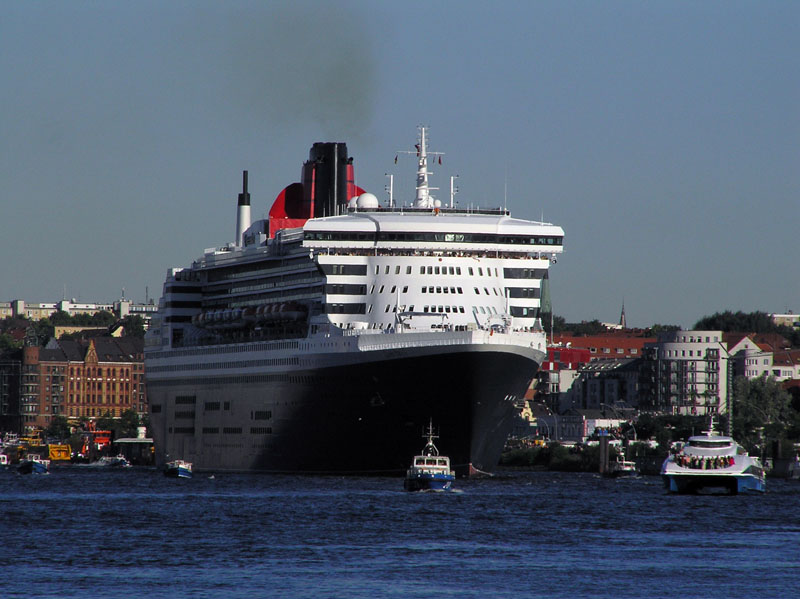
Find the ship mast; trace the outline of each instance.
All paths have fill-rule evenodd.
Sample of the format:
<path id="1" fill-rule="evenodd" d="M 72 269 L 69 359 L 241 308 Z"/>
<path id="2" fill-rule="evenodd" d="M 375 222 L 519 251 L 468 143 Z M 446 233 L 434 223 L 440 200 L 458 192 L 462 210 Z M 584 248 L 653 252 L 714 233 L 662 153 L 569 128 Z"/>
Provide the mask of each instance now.
<path id="1" fill-rule="evenodd" d="M 419 142 L 416 146 L 416 151 L 418 162 L 416 185 L 416 190 L 415 207 L 422 208 L 432 208 L 436 207 L 434 198 L 431 196 L 430 191 L 438 188 L 433 188 L 429 186 L 428 179 L 430 173 L 428 169 L 428 156 L 439 156 L 443 154 L 439 152 L 428 152 L 427 145 L 427 127 L 422 124 L 419 128 Z"/>

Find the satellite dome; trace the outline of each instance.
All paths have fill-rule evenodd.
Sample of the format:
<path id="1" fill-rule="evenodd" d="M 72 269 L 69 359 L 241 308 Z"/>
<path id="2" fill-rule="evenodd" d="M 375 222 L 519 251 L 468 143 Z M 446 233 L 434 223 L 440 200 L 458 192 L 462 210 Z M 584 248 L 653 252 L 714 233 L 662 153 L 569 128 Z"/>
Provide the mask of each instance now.
<path id="1" fill-rule="evenodd" d="M 366 192 L 360 195 L 357 200 L 357 208 L 379 208 L 380 206 L 379 202 L 377 198 L 374 194 Z"/>
<path id="2" fill-rule="evenodd" d="M 348 202 L 348 208 L 349 208 L 353 209 L 357 207 L 358 196 L 353 196 Z"/>

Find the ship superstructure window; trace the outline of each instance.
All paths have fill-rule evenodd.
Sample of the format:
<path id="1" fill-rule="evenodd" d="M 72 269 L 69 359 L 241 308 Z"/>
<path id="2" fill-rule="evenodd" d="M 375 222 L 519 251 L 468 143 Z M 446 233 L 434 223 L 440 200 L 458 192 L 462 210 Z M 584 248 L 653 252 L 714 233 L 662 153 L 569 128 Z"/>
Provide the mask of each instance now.
<path id="1" fill-rule="evenodd" d="M 540 279 L 547 278 L 547 269 L 517 268 L 504 268 L 504 277 L 507 279 Z"/>
<path id="2" fill-rule="evenodd" d="M 348 284 L 327 284 L 325 287 L 325 294 L 342 295 L 366 295 L 366 285 Z"/>
<path id="3" fill-rule="evenodd" d="M 364 314 L 366 310 L 366 303 L 354 303 L 350 304 L 338 303 L 330 303 L 325 305 L 325 313 L 330 314 Z"/>
<path id="4" fill-rule="evenodd" d="M 506 288 L 509 298 L 515 298 L 535 299 L 540 297 L 540 288 L 516 288 L 512 287 L 510 288 Z"/>
<path id="5" fill-rule="evenodd" d="M 322 271 L 327 275 L 366 275 L 366 265 L 350 264 L 320 264 Z"/>

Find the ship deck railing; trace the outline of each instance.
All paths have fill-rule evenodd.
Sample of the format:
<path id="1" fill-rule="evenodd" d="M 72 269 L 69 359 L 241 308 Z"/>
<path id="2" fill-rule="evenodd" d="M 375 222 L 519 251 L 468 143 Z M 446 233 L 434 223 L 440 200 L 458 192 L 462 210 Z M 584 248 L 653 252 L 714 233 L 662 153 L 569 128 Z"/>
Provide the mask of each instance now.
<path id="1" fill-rule="evenodd" d="M 523 260 L 549 260 L 549 255 L 553 252 L 528 252 L 522 251 L 518 252 L 498 251 L 454 251 L 442 249 L 416 250 L 406 248 L 398 249 L 381 247 L 365 248 L 357 248 L 337 246 L 315 246 L 310 245 L 306 247 L 317 250 L 321 255 L 342 256 L 375 256 L 406 257 L 447 257 L 484 258 L 493 258 Z"/>

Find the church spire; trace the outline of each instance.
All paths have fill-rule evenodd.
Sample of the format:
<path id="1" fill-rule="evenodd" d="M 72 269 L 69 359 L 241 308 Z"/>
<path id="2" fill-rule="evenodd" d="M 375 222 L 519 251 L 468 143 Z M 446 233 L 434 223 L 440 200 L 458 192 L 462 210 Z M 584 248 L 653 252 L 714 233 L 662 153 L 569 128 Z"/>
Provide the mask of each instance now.
<path id="1" fill-rule="evenodd" d="M 624 299 L 623 297 L 622 305 L 621 314 L 619 323 L 622 329 L 626 329 L 627 328 L 626 324 L 626 320 L 624 303 Z"/>

